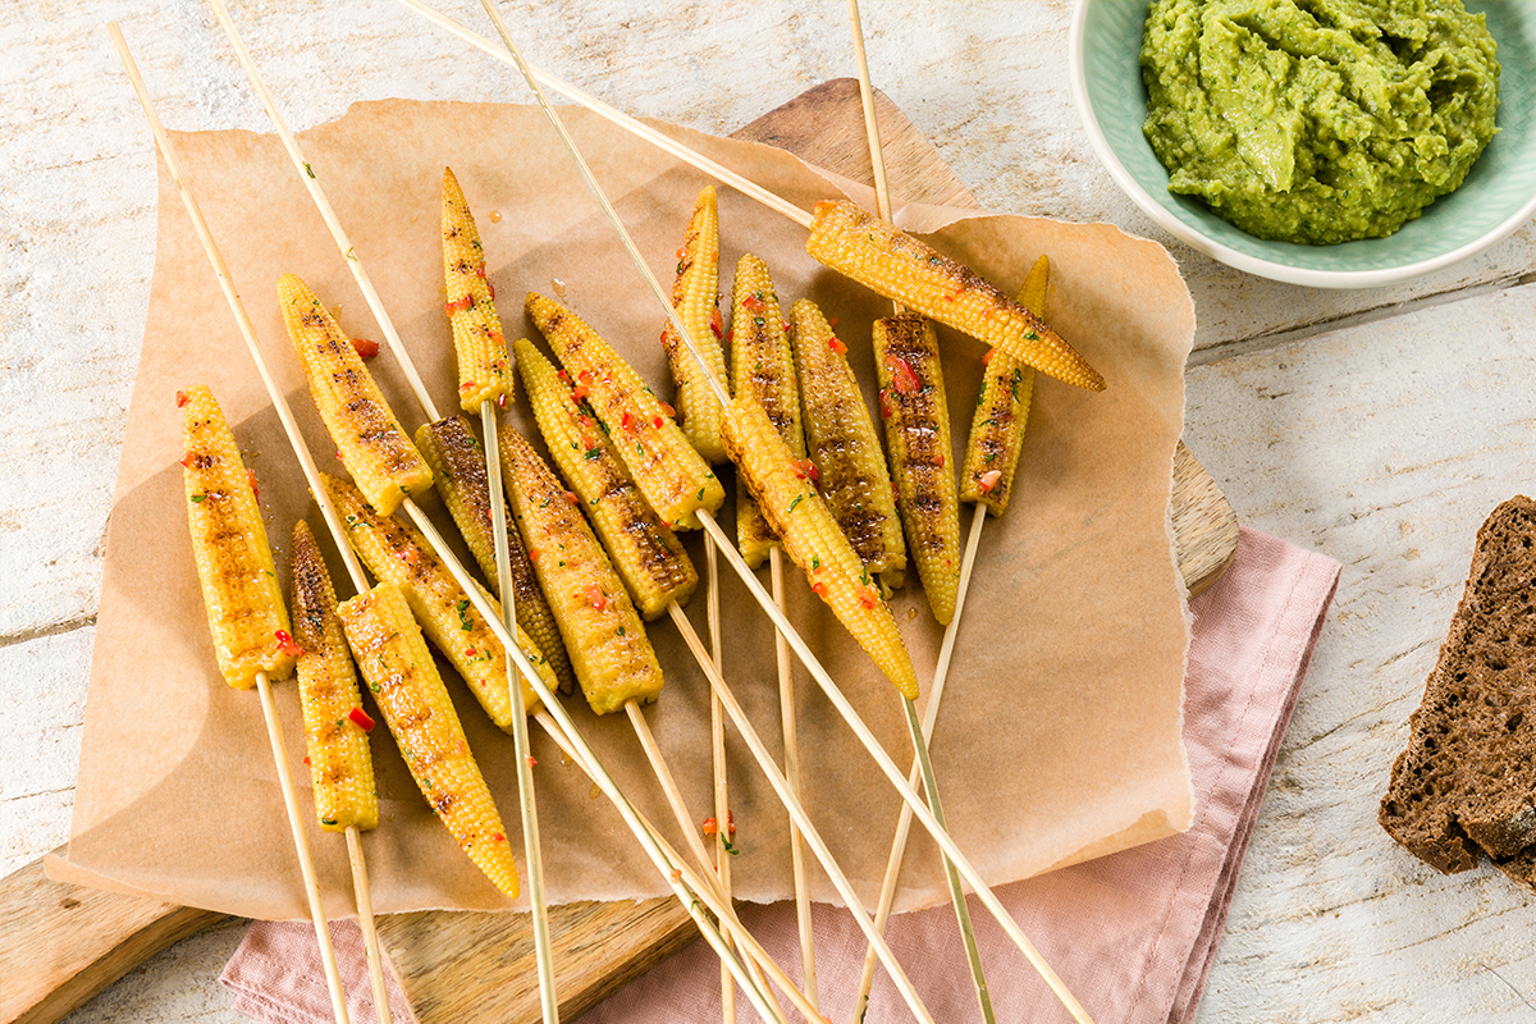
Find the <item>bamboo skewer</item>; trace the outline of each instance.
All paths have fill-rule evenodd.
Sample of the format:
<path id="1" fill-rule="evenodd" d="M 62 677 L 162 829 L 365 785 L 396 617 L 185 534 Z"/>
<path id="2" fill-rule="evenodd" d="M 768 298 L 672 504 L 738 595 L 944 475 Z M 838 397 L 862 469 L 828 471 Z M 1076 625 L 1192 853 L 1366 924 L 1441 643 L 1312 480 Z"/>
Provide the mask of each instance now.
<path id="1" fill-rule="evenodd" d="M 934 814 L 907 783 L 892 760 L 789 621 L 775 605 L 710 514 L 701 509 L 696 514 L 753 595 L 926 830 L 974 890 L 978 898 L 1072 1016 L 1082 1024 L 1092 1019 L 1033 946 Z M 532 74 L 489 0 L 481 0 L 504 43 L 583 178 L 636 265 L 723 404 L 731 401 L 722 383 L 713 374 L 610 203 Z M 723 681 L 710 679 L 791 816 L 797 819 L 825 867 L 830 858 L 777 770 Z M 707 662 L 691 626 L 674 606 L 673 614 L 686 638 L 691 636 L 701 665 Z M 882 938 L 876 943 L 870 922 L 859 909 L 854 916 L 877 947 L 886 946 Z M 882 954 L 882 959 L 904 993 L 905 974 Z M 851 908 L 862 907 L 854 894 L 839 892 Z M 907 1002 L 916 1011 L 916 992 Z M 909 707 L 909 718 L 915 718 L 915 710 Z M 926 749 L 918 746 L 920 759 Z"/>
<path id="2" fill-rule="evenodd" d="M 512 717 L 520 812 L 529 880 L 529 900 L 534 940 L 543 1024 L 559 1024 L 559 1011 L 554 971 L 554 960 L 545 895 L 543 865 L 526 715 L 514 713 Z M 480 408 L 491 512 L 495 559 L 502 602 L 503 623 L 508 633 L 516 634 L 515 587 L 511 576 L 507 513 L 499 466 L 499 440 L 494 402 L 486 398 Z M 509 660 L 507 669 L 509 693 L 520 701 L 521 689 L 516 671 Z"/>
<path id="3" fill-rule="evenodd" d="M 368 587 L 364 570 L 345 539 L 346 531 L 321 482 L 318 470 L 288 406 L 265 361 L 255 331 L 224 260 L 175 159 L 174 153 L 115 23 L 110 26 L 150 121 L 156 142 L 178 188 L 275 409 L 355 586 L 362 592 Z M 784 1021 L 782 1014 L 769 1009 L 755 983 L 724 946 L 719 931 L 699 907 L 700 902 L 714 911 L 718 902 L 699 877 L 678 861 L 676 854 L 658 840 L 653 829 L 639 817 L 567 719 L 555 724 L 548 714 L 540 712 L 539 721 L 616 805 L 705 937 L 718 950 L 765 1019 Z M 514 663 L 562 719 L 558 703 L 519 648 L 510 647 Z M 760 945 L 747 942 L 764 956 Z"/>
<path id="4" fill-rule="evenodd" d="M 440 417 L 421 379 L 410 362 L 404 346 L 364 268 L 360 259 L 324 194 L 313 166 L 305 161 L 294 137 L 287 127 L 239 35 L 222 0 L 207 0 L 235 51 L 236 56 L 261 101 L 285 148 L 299 169 L 300 176 L 335 239 L 339 253 L 346 262 L 385 336 L 386 342 L 399 361 L 413 391 L 431 421 L 436 422 Z"/>
<path id="5" fill-rule="evenodd" d="M 814 1002 L 818 1002 L 817 981 L 808 879 L 803 850 L 803 842 L 798 825 L 791 820 L 789 828 L 792 874 L 794 883 L 797 926 L 802 956 L 803 984 L 808 997 Z M 785 637 L 775 632 L 775 648 L 780 698 L 780 712 L 784 743 L 784 773 L 796 796 L 800 794 L 799 754 L 791 654 Z M 782 611 L 785 607 L 784 575 L 782 549 L 776 546 L 770 552 L 770 581 L 774 603 Z"/>
<path id="6" fill-rule="evenodd" d="M 878 216 L 889 223 L 893 218 L 879 128 L 857 0 L 848 0 L 848 11 L 858 71 L 861 101 L 875 183 Z M 993 1024 L 996 1019 L 964 890 L 953 862 L 945 856 L 944 871 L 983 1020 Z M 916 756 L 913 773 L 920 771 L 926 797 L 936 819 L 944 825 L 945 819 L 928 748 L 938 704 L 938 692 L 930 692 L 928 699 L 928 721 L 920 726 L 913 700 L 903 697 L 906 715 Z M 864 1016 L 873 981 L 868 952 L 852 1019 L 857 1024 Z M 886 880 L 882 883 L 882 909 L 876 913 L 889 916 L 890 900 L 886 898 L 887 888 L 894 892 L 895 876 L 899 876 L 900 855 L 893 853 L 894 873 L 888 868 Z M 944 644 L 952 650 L 952 639 L 959 614 L 958 605 L 946 629 Z M 893 302 L 895 314 L 899 316 L 906 310 L 901 302 Z M 904 805 L 901 819 L 909 824 L 910 818 Z M 904 852 L 905 832 L 898 826 Z M 882 917 L 877 926 L 883 930 L 885 921 Z M 937 684 L 941 691 L 943 685 L 941 676 Z"/>
<path id="7" fill-rule="evenodd" d="M 257 682 L 285 806 L 299 859 L 311 916 L 314 921 L 335 1018 L 339 1024 L 348 1024 L 348 1013 L 334 951 L 319 894 L 315 870 L 299 812 L 297 796 L 282 741 L 275 700 L 265 673 L 258 673 Z M 181 173 L 180 167 L 135 61 L 117 22 L 108 22 L 108 29 L 132 86 L 150 125 L 151 131 L 204 246 L 212 246 L 211 234 Z M 382 1024 L 389 1024 L 387 996 L 381 1002 L 379 995 L 385 991 L 363 855 L 352 836 L 356 829 L 347 829 L 354 884 L 376 1002 L 380 1009 Z M 214 271 L 227 296 L 238 302 L 231 275 L 221 256 L 214 260 Z M 293 422 L 286 409 L 282 411 L 285 428 Z M 210 257 L 218 255 L 215 247 L 211 249 Z"/>
<path id="8" fill-rule="evenodd" d="M 728 902 L 731 898 L 731 865 L 732 847 L 729 840 L 731 815 L 728 801 L 724 722 L 723 710 L 712 690 L 710 696 L 713 797 L 716 825 L 716 872 L 723 894 Z M 723 645 L 719 601 L 719 578 L 717 553 L 712 545 L 705 545 L 708 589 L 707 620 L 711 646 L 711 661 L 716 672 L 723 672 Z M 722 967 L 722 1017 L 724 1024 L 734 1024 L 736 1017 L 735 989 L 733 981 Z M 814 990 L 802 983 L 801 989 L 813 1009 L 815 1005 Z"/>
<path id="9" fill-rule="evenodd" d="M 317 935 L 334 1017 L 338 1024 L 349 1024 L 346 998 L 319 892 L 318 882 L 299 807 L 297 794 L 284 747 L 277 706 L 266 672 L 258 672 L 256 678 L 271 747 L 284 801 L 287 818 L 300 864 L 307 902 Z"/>

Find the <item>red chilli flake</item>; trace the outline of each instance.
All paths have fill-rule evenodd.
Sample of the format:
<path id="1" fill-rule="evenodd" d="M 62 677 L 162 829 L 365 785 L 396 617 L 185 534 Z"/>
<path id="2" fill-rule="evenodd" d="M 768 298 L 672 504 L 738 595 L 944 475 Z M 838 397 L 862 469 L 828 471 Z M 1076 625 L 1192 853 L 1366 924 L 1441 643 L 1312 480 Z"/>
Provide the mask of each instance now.
<path id="1" fill-rule="evenodd" d="M 492 841 L 497 842 L 507 842 L 506 837 L 503 833 L 497 832 L 492 837 Z"/>
<path id="2" fill-rule="evenodd" d="M 878 603 L 878 594 L 870 587 L 865 585 L 861 590 L 859 599 L 861 606 L 867 609 L 872 609 L 876 607 Z"/>
<path id="3" fill-rule="evenodd" d="M 845 355 L 848 350 L 846 345 L 835 336 L 831 336 L 828 340 L 828 344 L 831 351 L 840 355 Z"/>
<path id="4" fill-rule="evenodd" d="M 297 657 L 303 653 L 303 649 L 298 645 L 287 631 L 279 629 L 274 632 L 278 650 L 283 654 L 290 657 Z"/>
<path id="5" fill-rule="evenodd" d="M 589 395 L 589 390 L 586 386 L 580 385 L 571 390 L 571 400 L 575 403 L 579 403 Z"/>
<path id="6" fill-rule="evenodd" d="M 185 406 L 189 400 L 189 397 L 184 390 L 178 390 L 175 395 L 176 407 L 181 408 Z"/>
<path id="7" fill-rule="evenodd" d="M 574 492 L 568 490 L 564 492 L 565 499 L 571 504 L 575 505 L 579 503 L 579 500 L 577 496 Z"/>
<path id="8" fill-rule="evenodd" d="M 663 417 L 658 415 L 653 418 L 653 425 L 655 429 L 659 430 L 663 427 L 664 421 Z"/>
<path id="9" fill-rule="evenodd" d="M 828 592 L 828 588 L 825 582 L 819 581 L 812 584 L 811 589 L 819 596 L 825 598 Z"/>
<path id="10" fill-rule="evenodd" d="M 717 339 L 724 338 L 724 328 L 722 314 L 717 306 L 712 313 L 710 322 L 710 326 Z"/>
<path id="11" fill-rule="evenodd" d="M 531 767 L 536 766 L 538 763 L 535 757 L 529 754 L 526 758 L 526 763 Z"/>
<path id="12" fill-rule="evenodd" d="M 255 498 L 259 501 L 259 484 L 253 470 L 247 468 L 246 473 L 248 482 Z"/>
<path id="13" fill-rule="evenodd" d="M 370 359 L 374 357 L 379 353 L 380 349 L 379 343 L 370 339 L 360 338 L 352 338 L 352 344 L 354 349 L 361 358 L 366 359 Z"/>
<path id="14" fill-rule="evenodd" d="M 670 417 L 676 417 L 676 411 L 670 404 L 663 400 L 658 400 L 658 403 L 665 416 Z"/>
<path id="15" fill-rule="evenodd" d="M 892 385 L 898 393 L 906 395 L 914 394 L 920 389 L 921 383 L 917 375 L 909 363 L 900 356 L 892 355 L 886 355 L 885 360 L 886 366 L 892 377 Z"/>
<path id="16" fill-rule="evenodd" d="M 348 713 L 348 718 L 366 732 L 371 731 L 375 725 L 375 721 L 364 711 L 359 707 L 354 706 Z"/>
<path id="17" fill-rule="evenodd" d="M 1002 474 L 1000 470 L 994 469 L 984 474 L 979 478 L 978 483 L 979 489 L 984 493 L 990 493 L 999 481 Z"/>
<path id="18" fill-rule="evenodd" d="M 988 365 L 991 361 L 996 349 L 990 348 L 982 355 L 982 361 L 983 365 Z"/>
<path id="19" fill-rule="evenodd" d="M 621 428 L 626 432 L 633 432 L 634 428 L 634 419 L 630 412 L 627 411 L 623 413 L 621 421 Z"/>
<path id="20" fill-rule="evenodd" d="M 595 610 L 601 611 L 607 607 L 609 599 L 598 584 L 591 584 L 586 588 L 585 595 L 588 601 Z"/>

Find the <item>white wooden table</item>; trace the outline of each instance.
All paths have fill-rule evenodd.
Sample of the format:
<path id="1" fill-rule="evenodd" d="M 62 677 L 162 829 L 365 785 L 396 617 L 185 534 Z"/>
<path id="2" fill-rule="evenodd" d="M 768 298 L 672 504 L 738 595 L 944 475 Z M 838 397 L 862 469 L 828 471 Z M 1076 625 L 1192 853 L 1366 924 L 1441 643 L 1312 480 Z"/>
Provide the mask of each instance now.
<path id="1" fill-rule="evenodd" d="M 1232 271 L 1170 241 L 1120 195 L 1094 158 L 1071 105 L 1067 81 L 1068 3 L 864 4 L 872 75 L 989 209 L 1111 223 L 1169 244 L 1193 291 L 1200 325 L 1190 370 L 1186 439 L 1246 523 L 1331 555 L 1345 565 L 1339 592 L 1274 774 L 1200 1014 L 1201 1021 L 1530 1021 L 1536 990 L 1536 908 L 1491 869 L 1443 878 L 1409 857 L 1376 826 L 1376 805 L 1462 586 L 1477 525 L 1498 501 L 1525 488 L 1536 458 L 1529 346 L 1536 346 L 1536 291 L 1525 277 L 1536 251 L 1529 225 L 1483 256 L 1410 285 L 1367 292 L 1326 292 L 1275 284 Z M 262 116 L 206 6 L 187 0 L 149 4 L 13 0 L 0 8 L 0 312 L 0 580 L 0 875 L 66 841 L 102 563 L 100 551 L 148 297 L 155 241 L 155 159 L 146 125 L 111 48 L 104 23 L 118 18 L 171 128 L 266 130 Z M 841 2 L 670 4 L 520 1 L 503 5 L 531 59 L 626 110 L 724 134 L 819 82 L 855 73 Z M 389 97 L 525 101 L 519 81 L 393 3 L 245 2 L 232 11 L 295 129 L 333 119 L 355 99 Z M 136 971 L 69 1018 L 75 1024 L 115 1021 L 238 1021 L 215 977 L 241 934 L 234 924 L 188 939 Z M 480 25 L 478 4 L 445 1 L 438 6 Z"/>

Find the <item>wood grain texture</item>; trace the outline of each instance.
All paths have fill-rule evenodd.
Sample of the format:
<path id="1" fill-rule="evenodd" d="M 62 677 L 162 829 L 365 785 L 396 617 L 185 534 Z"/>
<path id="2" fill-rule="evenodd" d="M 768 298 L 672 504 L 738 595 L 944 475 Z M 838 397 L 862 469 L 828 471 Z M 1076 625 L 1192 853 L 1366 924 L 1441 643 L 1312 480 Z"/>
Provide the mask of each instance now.
<path id="1" fill-rule="evenodd" d="M 8 985 L 0 1024 L 51 1024 L 149 956 L 185 935 L 223 919 L 220 915 L 46 881 L 39 861 L 20 870 L 0 888 L 0 917 L 28 921 L 28 928 L 8 928 L 0 942 L 0 977 L 9 977 L 7 952 L 19 963 L 36 964 L 36 948 L 47 950 L 48 969 L 41 971 L 13 1014 Z M 539 1006 L 532 935 L 526 914 L 424 912 L 379 918 L 382 947 L 421 1024 L 464 1024 L 468 1021 L 536 1022 Z M 562 1016 L 575 1016 L 691 939 L 694 926 L 672 899 L 626 904 L 580 903 L 554 908 L 551 915 Z M 777 146 L 843 176 L 870 184 L 872 176 L 856 80 L 836 79 L 817 86 L 736 132 L 735 137 Z M 1182 442 L 1174 462 L 1173 519 L 1179 566 L 1193 593 L 1209 585 L 1230 562 L 1237 541 L 1237 523 L 1230 504 Z M 897 198 L 973 208 L 976 200 L 906 117 L 881 93 L 876 97 L 892 191 Z"/>
<path id="2" fill-rule="evenodd" d="M 178 940 L 225 919 L 225 915 L 55 882 L 46 877 L 40 859 L 0 880 L 0 982 L 0 1020 L 7 1024 L 49 1024 L 58 1020 L 131 969 Z"/>

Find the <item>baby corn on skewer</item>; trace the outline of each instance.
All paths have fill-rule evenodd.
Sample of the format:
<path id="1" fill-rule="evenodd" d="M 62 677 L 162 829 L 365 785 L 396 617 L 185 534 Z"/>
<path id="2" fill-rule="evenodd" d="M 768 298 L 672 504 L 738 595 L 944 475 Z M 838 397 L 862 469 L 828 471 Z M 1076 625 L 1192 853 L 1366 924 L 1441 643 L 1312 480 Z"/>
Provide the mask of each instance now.
<path id="1" fill-rule="evenodd" d="M 748 253 L 738 261 L 733 278 L 731 335 L 732 389 L 736 397 L 758 403 L 796 459 L 796 472 L 816 484 L 816 465 L 805 457 L 806 453 L 796 369 L 781 306 L 766 263 Z M 737 473 L 737 544 L 747 565 L 755 570 L 768 557 L 773 600 L 781 610 L 785 607 L 782 543 L 750 493 L 745 474 Z M 782 729 L 784 774 L 795 794 L 800 794 L 799 763 L 791 653 L 782 635 L 774 634 Z M 809 893 L 799 828 L 791 821 L 789 838 L 798 924 L 808 997 L 815 999 L 814 947 L 811 930 Z"/>
<path id="2" fill-rule="evenodd" d="M 291 551 L 294 637 L 301 649 L 296 666 L 304 715 L 307 756 L 317 812 L 322 828 L 342 831 L 346 837 L 360 927 L 370 958 L 377 957 L 378 941 L 365 859 L 359 832 L 378 826 L 379 810 L 368 732 L 375 723 L 362 709 L 356 673 L 337 612 L 337 600 L 329 573 L 308 524 L 301 519 L 295 526 Z M 370 964 L 370 978 L 375 1006 L 381 1024 L 390 1023 L 388 992 L 382 969 Z"/>
<path id="3" fill-rule="evenodd" d="M 499 482 L 499 466 L 494 473 L 487 473 L 488 451 L 477 441 L 469 424 L 459 415 L 418 427 L 415 443 L 432 469 L 439 493 L 497 598 L 505 600 L 495 552 L 494 506 L 490 494 L 492 482 Z M 517 625 L 544 656 L 559 683 L 559 692 L 566 696 L 575 691 L 575 679 L 555 621 L 529 561 L 521 535 L 509 522 L 502 533 L 508 548 L 508 563 L 513 595 L 511 601 Z"/>
<path id="4" fill-rule="evenodd" d="M 242 689 L 258 688 L 285 808 L 327 977 L 333 1013 L 339 1024 L 349 1024 L 346 1004 L 313 863 L 300 815 L 295 785 L 288 764 L 269 676 L 287 677 L 293 670 L 297 649 L 289 632 L 289 619 L 276 578 L 274 564 L 256 500 L 254 474 L 248 474 L 224 416 L 209 387 L 195 384 L 176 395 L 183 412 L 183 473 L 192 547 L 221 674 L 229 685 Z M 126 46 L 118 35 L 118 44 L 127 61 Z"/>
<path id="5" fill-rule="evenodd" d="M 586 404 L 559 378 L 559 372 L 527 339 L 514 342 L 517 364 L 536 420 L 555 465 L 580 503 L 644 620 L 651 621 L 660 616 L 669 602 L 685 603 L 698 585 L 698 573 L 674 533 L 643 498 L 610 444 L 605 431 Z M 621 423 L 619 445 L 630 429 Z"/>
<path id="6" fill-rule="evenodd" d="M 319 822 L 326 831 L 369 830 L 378 825 L 379 812 L 368 733 L 373 723 L 363 710 L 356 674 L 336 610 L 337 601 L 331 580 L 309 526 L 301 519 L 294 528 L 291 556 L 295 640 L 301 649 L 296 663 L 305 722 L 306 747 Z"/>
<path id="7" fill-rule="evenodd" d="M 722 406 L 710 387 L 709 374 L 723 379 L 726 371 L 722 348 L 723 328 L 718 306 L 719 223 L 716 194 L 712 186 L 707 186 L 699 193 L 678 257 L 676 278 L 671 299 L 691 338 L 698 344 L 709 365 L 708 372 L 695 360 L 670 322 L 663 326 L 661 337 L 675 385 L 676 404 L 681 428 L 696 451 L 710 464 L 720 464 L 728 460 L 720 436 Z"/>
<path id="8" fill-rule="evenodd" d="M 716 512 L 724 501 L 723 485 L 672 419 L 672 413 L 608 343 L 575 313 L 553 300 L 530 292 L 526 302 L 526 312 L 548 341 L 573 383 L 615 439 L 615 446 L 647 501 L 673 529 L 697 529 L 696 511 Z"/>
<path id="9" fill-rule="evenodd" d="M 799 463 L 802 471 L 811 474 L 813 469 L 805 460 L 805 446 L 795 366 L 778 297 L 765 262 L 748 253 L 738 261 L 733 281 L 731 330 L 732 390 L 737 397 L 747 393 L 761 406 Z M 759 568 L 770 549 L 780 546 L 778 539 L 738 474 L 737 543 L 749 567 Z"/>
<path id="10" fill-rule="evenodd" d="M 972 456 L 983 455 L 991 461 L 975 460 L 982 465 L 994 465 L 991 490 L 977 486 L 975 500 L 962 491 L 962 500 L 973 500 L 976 506 L 961 565 L 954 616 L 946 628 L 921 726 L 924 744 L 931 735 L 940 707 L 970 580 L 988 510 L 994 505 L 980 498 L 989 494 L 998 496 L 997 512 L 1006 507 L 1025 429 L 1033 371 L 995 349 L 989 353 L 967 449 L 967 467 L 972 466 Z M 892 907 L 911 825 L 911 809 L 904 806 L 899 816 L 876 910 L 876 927 L 883 931 Z M 1049 260 L 1043 254 L 1031 268 L 1017 299 L 1038 315 L 1043 312 L 1049 273 Z M 872 987 L 875 958 L 867 953 L 854 1010 L 857 1020 Z M 909 775 L 909 785 L 915 785 L 922 765 L 915 759 Z M 1015 390 L 1014 383 L 1022 378 L 1026 385 Z M 977 484 L 989 478 L 984 474 L 974 479 Z M 973 480 L 969 467 L 962 479 Z"/>
<path id="11" fill-rule="evenodd" d="M 839 526 L 866 567 L 880 578 L 883 589 L 901 586 L 907 562 L 905 542 L 896 509 L 894 487 L 878 435 L 847 358 L 847 346 L 836 337 L 821 310 L 809 299 L 800 299 L 791 309 L 791 334 L 801 390 L 808 455 L 818 471 L 818 486 Z"/>
<path id="12" fill-rule="evenodd" d="M 952 457 L 948 409 L 936 335 L 928 321 L 919 315 L 908 313 L 875 321 L 873 345 L 890 466 L 896 487 L 898 505 L 912 557 L 935 619 L 945 625 L 952 619 L 959 573 L 958 503 Z"/>
<path id="13" fill-rule="evenodd" d="M 442 219 L 446 309 L 451 322 L 460 373 L 460 405 L 467 413 L 478 407 L 486 443 L 481 459 L 461 476 L 468 487 L 440 486 L 446 500 L 450 491 L 455 491 L 456 505 L 449 505 L 462 530 L 479 535 L 483 527 L 491 532 L 490 542 L 473 550 L 503 601 L 503 620 L 510 630 L 523 620 L 550 650 L 562 691 L 574 691 L 574 677 L 547 603 L 534 580 L 521 543 L 509 521 L 500 479 L 496 409 L 505 406 L 513 385 L 505 336 L 494 306 L 494 290 L 486 278 L 484 250 L 468 203 L 451 169 L 444 168 Z M 557 1024 L 559 1012 L 543 879 L 542 857 L 525 719 L 516 715 L 512 722 L 525 850 L 529 868 L 530 899 L 543 1024 Z M 485 518 L 469 514 L 467 506 L 489 513 Z M 508 689 L 514 686 L 509 662 Z"/>
<path id="14" fill-rule="evenodd" d="M 494 305 L 494 292 L 486 278 L 483 248 L 470 207 L 452 170 L 445 167 L 443 178 L 442 225 L 446 301 L 445 306 L 452 328 L 459 372 L 459 404 L 464 413 L 476 413 L 486 401 L 503 406 L 511 397 L 514 379 L 508 357 L 507 343 Z"/>
<path id="15" fill-rule="evenodd" d="M 361 566 L 345 540 L 345 530 L 320 481 L 316 466 L 283 394 L 272 377 L 251 322 L 217 244 L 181 171 L 176 156 L 118 26 L 109 22 L 109 30 L 150 125 L 157 146 L 180 193 L 251 356 L 351 576 L 361 593 L 367 586 Z M 784 1017 L 763 995 L 700 906 L 701 902 L 727 919 L 707 883 L 676 856 L 633 809 L 549 691 L 540 696 L 555 712 L 540 712 L 539 720 L 609 797 L 707 941 L 718 952 L 766 1020 L 784 1021 Z M 372 929 L 365 929 L 370 972 L 374 980 L 375 999 L 383 1024 L 389 1024 L 388 1005 L 377 941 Z M 322 934 L 322 956 L 339 1021 L 347 1020 L 333 953 Z M 737 938 L 771 968 L 778 971 L 759 944 L 735 922 Z M 530 663 L 514 646 L 511 657 L 525 678 L 537 680 L 536 689 L 543 685 Z M 349 841 L 354 870 L 362 863 L 361 847 Z M 779 972 L 775 974 L 781 985 L 792 991 L 791 982 Z M 269 690 L 263 690 L 264 707 L 275 707 L 268 698 Z M 510 634 L 502 626 L 502 641 L 510 643 Z M 360 911 L 366 907 L 360 892 Z"/>
<path id="16" fill-rule="evenodd" d="M 495 630 L 420 532 L 395 517 L 381 516 L 370 507 L 358 489 L 334 476 L 322 474 L 323 485 L 347 525 L 347 540 L 376 578 L 396 585 L 416 616 L 424 633 L 464 679 L 494 724 L 508 732 L 518 712 L 531 712 L 538 704 L 538 695 L 525 681 L 520 688 L 521 708 L 514 705 L 508 680 L 506 652 Z M 539 648 L 518 628 L 517 644 L 552 689 L 558 684 Z"/>
<path id="17" fill-rule="evenodd" d="M 897 486 L 897 496 L 930 606 L 941 623 L 952 621 L 958 581 L 958 511 L 953 474 L 946 468 L 950 457 L 950 431 L 936 338 L 930 324 L 919 315 L 910 315 L 899 300 L 893 302 L 895 317 L 875 323 L 872 341 L 881 390 L 880 398 Z M 857 0 L 847 2 L 858 68 L 862 106 L 874 172 L 878 213 L 883 222 L 891 221 L 891 207 Z M 990 1024 L 996 1019 L 965 895 L 955 864 L 945 856 L 945 874 L 983 1020 Z M 912 700 L 904 706 L 915 753 L 914 766 L 907 783 L 913 786 L 920 774 L 931 810 L 942 826 L 946 823 L 928 751 L 930 729 L 921 728 Z M 873 957 L 867 954 L 852 1020 L 863 1021 L 873 978 Z M 877 910 L 876 928 L 883 931 L 882 911 Z M 907 347 L 906 358 L 891 349 Z M 917 500 L 920 494 L 930 499 L 926 504 Z"/>
<path id="18" fill-rule="evenodd" d="M 382 514 L 389 515 L 404 502 L 424 495 L 432 486 L 432 472 L 408 438 L 346 334 L 306 284 L 296 276 L 288 273 L 279 280 L 278 295 L 288 332 L 308 382 L 312 396 L 343 461 L 370 505 Z"/>
<path id="19" fill-rule="evenodd" d="M 515 898 L 519 891 L 516 866 L 501 820 L 471 753 L 445 687 L 404 596 L 392 583 L 384 582 L 342 604 L 338 610 L 359 669 L 373 694 L 422 794 L 467 855 L 505 895 Z"/>

